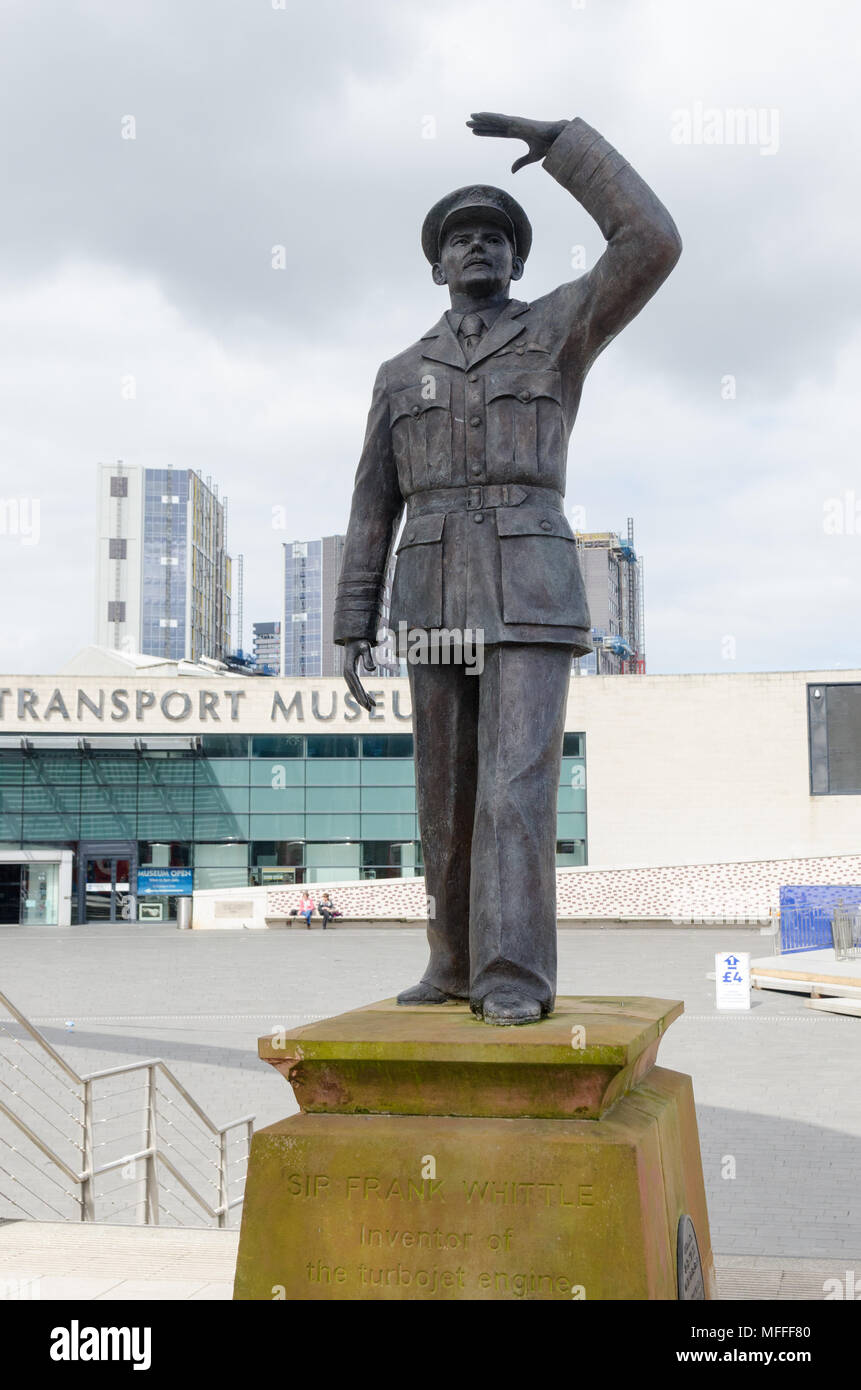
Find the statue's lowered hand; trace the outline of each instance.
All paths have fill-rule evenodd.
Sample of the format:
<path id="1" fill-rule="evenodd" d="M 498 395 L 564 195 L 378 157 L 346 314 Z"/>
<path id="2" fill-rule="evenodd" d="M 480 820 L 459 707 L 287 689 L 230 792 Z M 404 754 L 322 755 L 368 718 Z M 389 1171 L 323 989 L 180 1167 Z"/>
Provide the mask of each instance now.
<path id="1" fill-rule="evenodd" d="M 504 115 L 499 113 L 475 112 L 466 123 L 475 136 L 523 139 L 528 145 L 528 153 L 517 159 L 512 166 L 512 173 L 529 164 L 543 159 L 549 151 L 551 146 L 568 124 L 568 120 L 548 122 Z"/>
<path id="2" fill-rule="evenodd" d="M 371 645 L 367 640 L 358 640 L 345 643 L 344 670 L 344 677 L 349 690 L 359 705 L 369 711 L 375 708 L 376 702 L 363 686 L 358 674 L 359 663 L 361 659 L 366 672 L 372 672 L 375 666 Z"/>

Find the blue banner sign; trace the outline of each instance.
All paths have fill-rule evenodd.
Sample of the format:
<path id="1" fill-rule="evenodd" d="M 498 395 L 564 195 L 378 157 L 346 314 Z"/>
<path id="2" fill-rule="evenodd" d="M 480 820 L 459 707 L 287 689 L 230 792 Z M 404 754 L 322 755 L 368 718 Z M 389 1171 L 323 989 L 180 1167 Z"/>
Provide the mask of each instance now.
<path id="1" fill-rule="evenodd" d="M 192 870 L 188 868 L 178 868 L 146 866 L 138 869 L 137 884 L 138 896 L 163 895 L 184 896 L 192 894 Z"/>

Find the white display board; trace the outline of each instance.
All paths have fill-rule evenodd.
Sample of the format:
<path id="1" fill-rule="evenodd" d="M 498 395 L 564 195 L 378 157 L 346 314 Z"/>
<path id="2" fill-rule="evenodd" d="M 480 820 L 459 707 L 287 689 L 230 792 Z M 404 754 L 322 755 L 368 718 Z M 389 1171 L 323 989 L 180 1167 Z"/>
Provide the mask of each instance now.
<path id="1" fill-rule="evenodd" d="M 735 1010 L 751 1008 L 750 979 L 750 954 L 737 952 L 716 953 L 715 960 L 716 1003 L 717 1009 Z"/>

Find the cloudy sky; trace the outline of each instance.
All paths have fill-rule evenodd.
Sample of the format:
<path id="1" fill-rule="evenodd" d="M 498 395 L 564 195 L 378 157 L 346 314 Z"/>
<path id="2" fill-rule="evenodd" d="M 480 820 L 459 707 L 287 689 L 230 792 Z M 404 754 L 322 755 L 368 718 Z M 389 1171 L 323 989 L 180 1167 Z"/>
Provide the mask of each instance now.
<path id="1" fill-rule="evenodd" d="M 677 220 L 686 249 L 670 281 L 592 369 L 571 443 L 567 503 L 590 530 L 621 529 L 632 515 L 645 565 L 647 658 L 651 672 L 859 667 L 858 601 L 861 572 L 861 490 L 856 403 L 861 370 L 857 69 L 860 22 L 850 5 L 829 0 L 493 0 L 313 0 L 4 0 L 0 60 L 3 214 L 0 220 L 0 577 L 3 599 L 0 670 L 17 674 L 55 671 L 93 636 L 96 462 L 200 468 L 229 498 L 229 549 L 246 554 L 246 623 L 278 617 L 280 542 L 343 530 L 376 366 L 416 339 L 447 306 L 420 252 L 419 230 L 426 208 L 448 189 L 473 181 L 500 183 L 523 202 L 535 227 L 534 249 L 516 297 L 532 299 L 572 276 L 572 248 L 582 246 L 591 265 L 604 244 L 589 216 L 536 164 L 513 176 L 509 167 L 523 145 L 475 139 L 463 124 L 471 111 L 492 110 L 553 120 L 580 115 L 606 135 L 650 182 Z M 285 268 L 272 268 L 275 246 L 286 247 Z M 742 107 L 754 116 L 740 128 L 731 115 Z"/>

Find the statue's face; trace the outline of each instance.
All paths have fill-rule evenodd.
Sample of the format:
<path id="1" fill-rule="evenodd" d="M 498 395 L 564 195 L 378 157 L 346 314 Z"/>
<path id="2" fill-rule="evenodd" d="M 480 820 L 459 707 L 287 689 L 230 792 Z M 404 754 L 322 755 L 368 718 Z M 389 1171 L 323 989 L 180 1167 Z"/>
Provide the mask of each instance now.
<path id="1" fill-rule="evenodd" d="M 440 253 L 440 260 L 433 268 L 433 278 L 438 285 L 448 285 L 451 294 L 462 294 L 477 298 L 486 298 L 505 290 L 512 279 L 519 279 L 523 272 L 523 261 L 514 254 L 512 245 L 505 231 L 491 220 L 483 220 L 475 215 L 459 219 L 447 228 Z"/>

